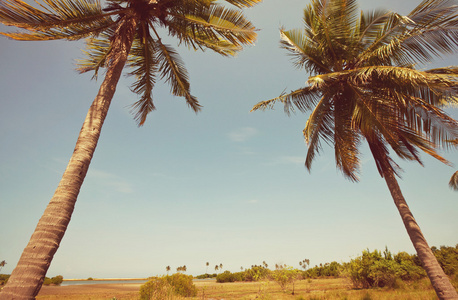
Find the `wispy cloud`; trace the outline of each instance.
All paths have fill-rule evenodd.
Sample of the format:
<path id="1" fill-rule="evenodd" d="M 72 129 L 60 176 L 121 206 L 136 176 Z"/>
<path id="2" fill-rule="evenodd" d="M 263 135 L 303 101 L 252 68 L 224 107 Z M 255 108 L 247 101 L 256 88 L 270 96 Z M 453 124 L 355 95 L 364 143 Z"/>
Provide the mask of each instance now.
<path id="1" fill-rule="evenodd" d="M 290 164 L 303 165 L 305 160 L 305 157 L 303 156 L 281 156 L 271 161 L 266 163 L 268 165 L 273 165 Z"/>
<path id="2" fill-rule="evenodd" d="M 230 139 L 235 142 L 241 142 L 245 141 L 249 139 L 258 133 L 258 131 L 256 128 L 250 127 L 242 127 L 244 128 L 240 128 L 233 131 L 228 134 Z"/>
<path id="3" fill-rule="evenodd" d="M 128 194 L 133 192 L 133 189 L 130 183 L 129 183 L 118 176 L 114 174 L 107 172 L 95 169 L 89 169 L 88 176 L 90 179 L 95 180 L 100 184 L 111 187 L 113 191 L 114 190 L 121 193 L 125 193 Z"/>
<path id="4" fill-rule="evenodd" d="M 256 204 L 260 201 L 257 199 L 251 199 L 246 202 L 249 204 Z"/>

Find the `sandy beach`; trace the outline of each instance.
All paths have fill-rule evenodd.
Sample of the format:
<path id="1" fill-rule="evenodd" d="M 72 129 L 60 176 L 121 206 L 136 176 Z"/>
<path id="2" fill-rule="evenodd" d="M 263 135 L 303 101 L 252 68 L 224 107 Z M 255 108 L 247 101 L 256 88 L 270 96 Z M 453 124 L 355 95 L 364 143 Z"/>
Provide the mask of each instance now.
<path id="1" fill-rule="evenodd" d="M 93 300 L 110 299 L 116 298 L 117 300 L 124 299 L 128 300 L 133 299 L 138 299 L 141 283 L 121 283 L 117 284 L 89 284 L 61 286 L 43 286 L 36 299 L 59 299 L 76 300 L 89 299 Z"/>

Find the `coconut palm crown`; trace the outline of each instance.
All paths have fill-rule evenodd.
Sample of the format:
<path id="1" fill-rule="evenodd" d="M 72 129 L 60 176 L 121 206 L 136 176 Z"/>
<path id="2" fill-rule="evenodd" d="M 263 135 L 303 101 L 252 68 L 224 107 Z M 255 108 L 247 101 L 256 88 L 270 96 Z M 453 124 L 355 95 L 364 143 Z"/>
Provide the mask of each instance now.
<path id="1" fill-rule="evenodd" d="M 117 84 L 126 65 L 132 69 L 128 74 L 135 78 L 131 90 L 140 97 L 131 107 L 139 125 L 143 125 L 148 114 L 154 109 L 152 90 L 157 80 L 165 80 L 170 86 L 172 95 L 183 97 L 188 105 L 196 112 L 202 109 L 196 98 L 190 92 L 190 86 L 187 72 L 179 55 L 171 46 L 163 42 L 160 33 L 177 38 L 179 43 L 193 49 L 210 49 L 224 56 L 235 55 L 244 45 L 253 44 L 256 37 L 255 27 L 244 16 L 240 8 L 252 6 L 262 0 L 225 0 L 233 6 L 226 7 L 215 0 L 109 0 L 103 9 L 99 0 L 44 0 L 35 7 L 21 0 L 0 0 L 0 23 L 19 28 L 18 32 L 0 33 L 12 39 L 29 41 L 62 39 L 75 40 L 87 38 L 86 59 L 80 61 L 79 72 L 94 71 L 96 77 L 100 68 L 106 68 L 104 79 L 83 123 L 75 148 L 62 178 L 7 283 L 0 293 L 0 299 L 34 299 L 41 287 L 47 271 L 69 224 L 77 198 L 95 151 Z"/>
<path id="2" fill-rule="evenodd" d="M 252 6 L 262 0 L 225 0 L 237 8 L 227 8 L 213 0 L 108 0 L 104 9 L 99 0 L 44 0 L 46 6 L 36 8 L 22 1 L 14 0 L 1 0 L 0 5 L 0 22 L 5 25 L 19 27 L 21 32 L 0 33 L 15 40 L 53 40 L 58 39 L 77 40 L 87 37 L 87 59 L 80 61 L 79 72 L 95 71 L 96 76 L 100 67 L 108 67 L 117 53 L 112 43 L 115 35 L 126 35 L 127 25 L 135 22 L 134 37 L 127 64 L 133 69 L 128 75 L 133 75 L 136 79 L 132 86 L 132 91 L 140 95 L 140 99 L 132 105 L 138 125 L 143 125 L 147 116 L 155 107 L 153 103 L 152 90 L 158 77 L 165 80 L 170 86 L 172 95 L 184 97 L 187 104 L 196 112 L 202 108 L 191 92 L 187 72 L 179 55 L 170 45 L 163 43 L 159 31 L 164 28 L 169 36 L 175 37 L 185 46 L 195 49 L 210 49 L 224 56 L 234 55 L 241 50 L 241 45 L 252 44 L 256 37 L 255 29 L 238 8 Z"/>
<path id="3" fill-rule="evenodd" d="M 401 193 L 395 175 L 399 175 L 400 169 L 392 157 L 392 152 L 402 159 L 417 161 L 421 164 L 420 152 L 425 152 L 446 164 L 450 163 L 438 153 L 437 149 L 457 147 L 450 142 L 458 138 L 458 122 L 446 114 L 441 108 L 458 104 L 458 67 L 450 67 L 427 70 L 416 70 L 415 65 L 429 63 L 435 57 L 455 53 L 458 47 L 458 7 L 455 0 L 425 0 L 406 16 L 384 10 L 377 10 L 367 13 L 359 13 L 356 0 L 313 0 L 304 10 L 304 29 L 281 30 L 281 46 L 289 52 L 296 67 L 305 69 L 310 75 L 306 86 L 267 101 L 260 102 L 251 110 L 273 108 L 275 103 L 282 102 L 286 113 L 297 110 L 310 113 L 303 132 L 308 148 L 305 161 L 306 168 L 310 170 L 314 160 L 321 150 L 323 141 L 334 147 L 336 164 L 346 177 L 353 181 L 358 181 L 360 169 L 360 147 L 363 142 L 367 142 L 381 176 L 385 179 L 411 239 L 439 297 L 443 299 L 456 299 L 457 294 L 435 259 Z"/>

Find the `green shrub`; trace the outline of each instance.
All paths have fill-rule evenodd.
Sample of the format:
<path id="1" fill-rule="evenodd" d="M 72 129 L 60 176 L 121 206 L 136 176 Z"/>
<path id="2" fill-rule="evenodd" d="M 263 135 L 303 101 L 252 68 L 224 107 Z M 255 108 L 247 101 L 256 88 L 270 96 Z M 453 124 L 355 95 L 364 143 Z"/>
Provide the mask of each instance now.
<path id="1" fill-rule="evenodd" d="M 283 291 L 286 291 L 288 284 L 293 283 L 298 279 L 299 271 L 290 267 L 288 268 L 284 268 L 278 269 L 272 272 L 271 274 L 271 278 L 278 283 Z"/>
<path id="2" fill-rule="evenodd" d="M 173 295 L 177 295 L 185 297 L 195 297 L 197 294 L 197 289 L 193 283 L 193 276 L 177 273 L 170 276 L 159 277 L 155 277 L 151 278 L 148 282 L 142 285 L 140 289 L 140 299 L 144 300 L 157 299 L 173 299 Z"/>
<path id="3" fill-rule="evenodd" d="M 210 274 L 206 273 L 201 275 L 196 276 L 196 279 L 207 279 L 216 278 L 217 276 L 217 274 L 216 273 Z"/>
<path id="4" fill-rule="evenodd" d="M 163 278 L 152 278 L 147 282 L 140 287 L 140 300 L 147 300 L 158 299 L 169 300 L 173 299 L 174 292 L 172 286 Z"/>
<path id="5" fill-rule="evenodd" d="M 216 277 L 216 281 L 219 283 L 230 282 L 235 282 L 246 281 L 246 272 L 242 272 L 232 273 L 230 271 L 226 271 L 220 274 Z"/>
<path id="6" fill-rule="evenodd" d="M 307 278 L 331 277 L 338 277 L 342 275 L 342 272 L 344 268 L 342 265 L 334 261 L 330 263 L 321 264 L 319 265 L 302 272 L 302 276 L 304 279 Z"/>
<path id="7" fill-rule="evenodd" d="M 369 249 L 362 252 L 362 256 L 352 259 L 348 265 L 348 269 L 349 275 L 354 287 L 359 288 L 382 287 L 387 286 L 392 287 L 395 285 L 396 279 L 400 271 L 399 265 L 390 257 L 387 259 L 382 257 L 380 251 L 369 252 Z"/>
<path id="8" fill-rule="evenodd" d="M 435 247 L 432 247 L 432 250 L 436 258 L 446 274 L 450 276 L 457 274 L 458 274 L 458 243 L 455 247 L 451 247 L 441 246 L 439 250 Z"/>
<path id="9" fill-rule="evenodd" d="M 45 277 L 43 284 L 44 285 L 60 285 L 63 281 L 63 276 L 59 275 L 51 278 L 47 277 Z"/>
<path id="10" fill-rule="evenodd" d="M 179 273 L 176 273 L 171 276 L 167 276 L 165 277 L 169 283 L 173 288 L 176 294 L 179 295 L 186 297 L 193 297 L 197 295 L 197 289 L 195 285 L 193 283 L 193 278 L 191 275 L 187 275 Z"/>
<path id="11" fill-rule="evenodd" d="M 404 252 L 400 252 L 394 256 L 386 249 L 383 254 L 379 251 L 375 250 L 372 253 L 367 250 L 363 251 L 362 256 L 352 259 L 346 266 L 348 274 L 355 288 L 387 287 L 396 288 L 402 285 L 400 281 L 411 281 L 418 280 L 425 277 L 426 273 L 419 264 L 418 258 L 414 255 L 410 255 Z"/>

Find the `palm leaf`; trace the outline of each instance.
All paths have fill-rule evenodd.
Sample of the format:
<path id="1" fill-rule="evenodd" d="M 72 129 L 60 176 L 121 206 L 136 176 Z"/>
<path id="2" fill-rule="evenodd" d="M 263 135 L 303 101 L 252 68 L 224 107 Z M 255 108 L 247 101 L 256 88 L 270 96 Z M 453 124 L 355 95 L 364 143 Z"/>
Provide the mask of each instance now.
<path id="1" fill-rule="evenodd" d="M 454 173 L 451 178 L 449 184 L 450 188 L 451 188 L 456 191 L 458 191 L 458 171 Z"/>
<path id="2" fill-rule="evenodd" d="M 306 36 L 304 31 L 296 30 L 285 31 L 281 28 L 280 33 L 281 38 L 280 42 L 282 48 L 290 52 L 290 54 L 293 58 L 293 62 L 297 69 L 303 67 L 312 73 L 316 73 L 320 74 L 329 72 L 331 71 L 323 60 L 323 56 L 321 50 L 321 46 L 313 40 L 313 38 Z"/>
<path id="3" fill-rule="evenodd" d="M 308 147 L 305 163 L 306 168 L 310 171 L 311 169 L 312 163 L 316 155 L 320 153 L 321 147 L 320 139 L 322 139 L 330 144 L 334 144 L 333 127 L 333 121 L 332 117 L 333 111 L 332 100 L 331 95 L 324 95 L 320 100 L 306 122 L 306 125 L 303 131 L 303 134 Z"/>
<path id="4" fill-rule="evenodd" d="M 94 71 L 94 78 L 97 78 L 99 68 L 106 67 L 108 58 L 110 54 L 112 49 L 111 40 L 115 33 L 115 29 L 109 28 L 98 36 L 89 38 L 86 41 L 86 50 L 83 50 L 84 55 L 85 53 L 86 58 L 77 60 L 78 65 L 77 69 L 80 73 L 84 73 L 90 71 Z"/>
<path id="5" fill-rule="evenodd" d="M 27 30 L 24 32 L 0 33 L 11 38 L 19 40 L 41 40 L 64 39 L 75 40 L 99 33 L 114 25 L 108 14 L 103 14 L 101 9 L 100 2 L 96 0 L 77 0 L 79 1 L 65 0 L 54 1 L 48 0 L 44 0 L 47 6 L 40 4 L 41 9 L 32 6 L 24 2 L 17 0 L 8 0 L 0 2 L 0 22 L 9 26 L 14 26 Z"/>
<path id="6" fill-rule="evenodd" d="M 166 82 L 170 85 L 172 95 L 181 96 L 185 98 L 188 105 L 196 112 L 200 111 L 201 106 L 195 97 L 190 94 L 190 85 L 188 79 L 188 75 L 183 63 L 177 52 L 170 46 L 162 43 L 160 39 L 155 40 L 156 56 L 157 62 L 159 66 L 158 70 L 161 74 L 161 78 L 165 78 Z"/>
<path id="7" fill-rule="evenodd" d="M 262 2 L 262 0 L 224 0 L 227 2 L 240 8 L 245 7 L 250 7 Z"/>
<path id="8" fill-rule="evenodd" d="M 157 52 L 156 43 L 148 33 L 147 28 L 144 26 L 134 41 L 130 55 L 129 64 L 134 70 L 129 73 L 130 76 L 134 76 L 136 80 L 133 84 L 131 88 L 133 92 L 140 95 L 140 99 L 132 105 L 132 111 L 134 114 L 139 126 L 144 124 L 149 113 L 155 109 L 152 96 L 152 92 L 155 82 L 155 75 L 158 69 L 158 65 L 156 61 Z"/>
<path id="9" fill-rule="evenodd" d="M 246 19 L 241 11 L 225 8 L 220 5 L 213 5 L 195 14 L 189 14 L 184 17 L 177 14 L 175 17 L 186 23 L 188 27 L 186 32 L 181 31 L 182 35 L 185 33 L 189 35 L 189 30 L 191 36 L 204 36 L 211 40 L 218 41 L 222 39 L 230 42 L 237 46 L 244 44 L 253 44 L 256 37 L 255 27 Z M 175 33 L 181 34 L 178 30 Z"/>

